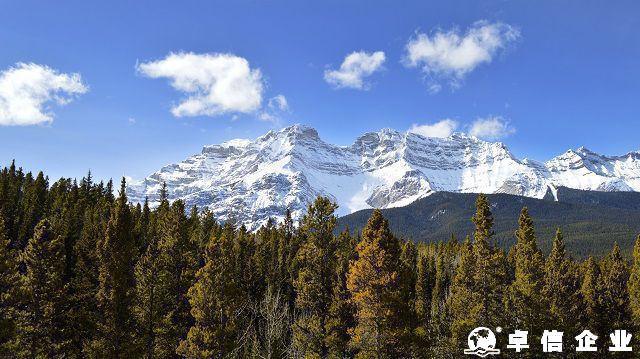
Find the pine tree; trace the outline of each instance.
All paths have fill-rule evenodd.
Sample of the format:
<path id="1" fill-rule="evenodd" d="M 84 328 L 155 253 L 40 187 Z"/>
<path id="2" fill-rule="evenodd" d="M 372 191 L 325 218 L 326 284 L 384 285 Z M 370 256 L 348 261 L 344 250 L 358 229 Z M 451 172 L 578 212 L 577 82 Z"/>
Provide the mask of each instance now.
<path id="1" fill-rule="evenodd" d="M 134 225 L 127 200 L 125 179 L 123 177 L 119 194 L 107 225 L 104 240 L 99 243 L 99 281 L 98 302 L 103 321 L 99 326 L 100 333 L 89 349 L 94 355 L 113 358 L 122 358 L 129 357 L 136 352 L 134 333 L 135 328 L 132 312 L 132 307 L 134 296 L 134 264 L 136 253 L 136 243 L 133 235 Z"/>
<path id="2" fill-rule="evenodd" d="M 17 297 L 17 293 L 20 282 L 20 278 L 15 251 L 11 247 L 5 228 L 1 209 L 0 211 L 0 357 L 10 357 L 13 350 L 12 345 L 16 335 L 17 327 L 16 323 Z"/>
<path id="3" fill-rule="evenodd" d="M 417 264 L 415 299 L 415 312 L 417 328 L 415 337 L 417 349 L 415 354 L 426 353 L 428 347 L 432 344 L 430 339 L 431 333 L 430 326 L 432 319 L 432 302 L 434 295 L 434 289 L 436 278 L 436 272 L 435 261 L 431 255 L 423 252 L 419 254 Z"/>
<path id="4" fill-rule="evenodd" d="M 222 228 L 216 222 L 211 211 L 206 207 L 201 214 L 201 222 L 200 231 L 198 231 L 198 237 L 192 239 L 198 244 L 197 251 L 199 255 L 199 267 L 201 268 L 204 264 L 204 255 L 209 241 L 214 235 L 217 236 Z"/>
<path id="5" fill-rule="evenodd" d="M 18 338 L 19 342 L 18 351 L 20 357 L 34 358 L 39 357 L 54 357 L 62 355 L 65 343 L 62 342 L 61 324 L 65 314 L 62 309 L 65 288 L 63 284 L 64 266 L 64 252 L 62 238 L 53 234 L 48 220 L 43 219 L 38 224 L 22 255 L 22 260 L 25 266 L 25 273 L 21 281 L 20 291 L 21 301 L 21 309 L 18 327 L 19 331 Z"/>
<path id="6" fill-rule="evenodd" d="M 479 324 L 477 319 L 480 315 L 479 311 L 482 308 L 477 305 L 473 305 L 477 299 L 477 295 L 475 291 L 476 283 L 475 285 L 476 260 L 472 245 L 468 237 L 461 247 L 458 262 L 451 286 L 448 301 L 448 306 L 451 312 L 451 337 L 453 347 L 459 347 L 466 342 L 468 333 Z"/>
<path id="7" fill-rule="evenodd" d="M 493 216 L 486 196 L 481 194 L 476 198 L 476 212 L 471 219 L 475 223 L 474 243 L 470 244 L 468 238 L 461 247 L 459 259 L 454 278 L 451 287 L 451 293 L 448 304 L 451 316 L 451 345 L 457 347 L 464 344 L 470 330 L 479 326 L 493 327 L 504 325 L 503 299 L 507 282 L 507 262 L 505 253 L 490 243 L 493 235 Z"/>
<path id="8" fill-rule="evenodd" d="M 280 226 L 278 236 L 279 240 L 278 247 L 278 271 L 282 280 L 280 284 L 280 292 L 282 296 L 286 301 L 289 307 L 289 313 L 293 312 L 293 306 L 295 302 L 292 271 L 291 273 L 293 258 L 296 256 L 291 252 L 293 251 L 292 244 L 293 244 L 294 230 L 293 220 L 291 216 L 291 212 L 287 207 L 284 220 Z"/>
<path id="9" fill-rule="evenodd" d="M 478 243 L 479 241 L 483 241 L 487 242 L 487 246 L 490 246 L 489 242 L 495 233 L 493 230 L 494 219 L 490 209 L 488 198 L 484 194 L 480 194 L 476 199 L 475 205 L 476 207 L 476 213 L 472 216 L 472 220 L 475 226 L 474 243 Z"/>
<path id="10" fill-rule="evenodd" d="M 521 211 L 518 223 L 518 229 L 515 234 L 517 241 L 513 251 L 515 268 L 514 273 L 515 279 L 509 288 L 506 303 L 506 309 L 509 314 L 510 323 L 513 329 L 528 331 L 534 338 L 544 331 L 544 321 L 547 317 L 545 310 L 547 308 L 542 291 L 544 283 L 544 259 L 542 253 L 537 246 L 533 223 L 526 206 Z"/>
<path id="11" fill-rule="evenodd" d="M 48 181 L 44 176 L 42 172 L 39 172 L 35 180 L 33 180 L 30 173 L 27 174 L 25 191 L 22 210 L 23 216 L 20 224 L 17 243 L 17 248 L 23 248 L 34 232 L 34 229 L 36 225 L 44 216 L 46 208 Z"/>
<path id="12" fill-rule="evenodd" d="M 26 187 L 26 178 L 21 168 L 17 169 L 13 160 L 10 167 L 2 172 L 5 180 L 0 189 L 2 192 L 0 198 L 4 199 L 0 204 L 2 207 L 2 213 L 4 217 L 5 227 L 9 239 L 11 243 L 12 248 L 21 250 L 24 246 L 26 242 L 21 242 L 19 238 L 19 231 L 21 227 L 21 221 L 24 214 L 23 206 L 24 198 L 24 187 Z M 29 174 L 30 184 L 33 178 Z"/>
<path id="13" fill-rule="evenodd" d="M 98 305 L 99 274 L 97 245 L 103 238 L 106 225 L 105 218 L 108 218 L 109 206 L 105 203 L 86 210 L 83 227 L 79 238 L 74 247 L 74 257 L 76 258 L 74 270 L 74 276 L 71 281 L 68 300 L 70 305 L 69 321 L 71 325 L 71 345 L 77 353 L 82 352 L 86 347 L 89 351 L 90 343 L 97 337 L 100 313 Z"/>
<path id="14" fill-rule="evenodd" d="M 582 265 L 582 282 L 580 290 L 580 294 L 583 299 L 583 309 L 580 321 L 582 327 L 589 328 L 595 333 L 599 335 L 605 331 L 606 319 L 604 316 L 601 297 L 602 297 L 602 291 L 600 281 L 602 280 L 600 267 L 597 262 L 593 257 L 589 257 Z"/>
<path id="15" fill-rule="evenodd" d="M 355 322 L 354 315 L 355 309 L 351 300 L 351 294 L 347 287 L 347 279 L 350 262 L 357 259 L 355 250 L 357 243 L 357 238 L 350 236 L 348 226 L 340 235 L 338 239 L 337 264 L 332 298 L 329 310 L 329 317 L 327 325 L 327 329 L 328 335 L 326 340 L 328 349 L 331 356 L 338 358 L 350 357 L 352 353 L 349 347 L 349 330 L 355 326 Z"/>
<path id="16" fill-rule="evenodd" d="M 269 219 L 266 225 L 262 226 L 257 232 L 255 241 L 257 245 L 254 261 L 258 276 L 262 279 L 257 286 L 254 299 L 259 301 L 263 296 L 263 292 L 268 286 L 274 290 L 280 287 L 281 280 L 284 273 L 280 273 L 278 264 L 279 262 L 278 248 L 279 242 L 279 233 L 273 220 Z"/>
<path id="17" fill-rule="evenodd" d="M 602 289 L 601 304 L 603 309 L 606 314 L 607 326 L 606 331 L 599 333 L 604 336 L 615 329 L 628 327 L 630 323 L 631 317 L 629 302 L 629 293 L 627 290 L 627 284 L 629 277 L 629 271 L 625 259 L 622 257 L 619 246 L 614 241 L 614 246 L 610 254 L 604 261 L 602 272 L 602 280 L 600 284 Z"/>
<path id="18" fill-rule="evenodd" d="M 205 265 L 197 272 L 195 284 L 190 288 L 188 293 L 194 324 L 189 330 L 187 338 L 181 342 L 177 350 L 177 354 L 191 358 L 219 358 L 231 355 L 240 345 L 241 335 L 247 326 L 242 317 L 242 312 L 249 308 L 243 308 L 240 299 L 241 288 L 235 277 L 234 230 L 228 222 L 221 235 L 212 237 L 208 244 L 205 256 Z"/>
<path id="19" fill-rule="evenodd" d="M 479 306 L 478 311 L 477 323 L 488 327 L 501 325 L 504 321 L 503 301 L 502 299 L 505 292 L 506 278 L 506 257 L 503 251 L 495 247 L 491 242 L 494 232 L 492 228 L 494 220 L 490 208 L 487 197 L 481 194 L 476 201 L 476 212 L 472 219 L 476 227 L 474 237 L 473 249 L 475 262 L 474 285 L 474 295 L 478 298 L 472 302 Z"/>
<path id="20" fill-rule="evenodd" d="M 144 252 L 136 264 L 134 272 L 136 280 L 135 290 L 136 294 L 133 309 L 137 326 L 137 339 L 144 357 L 148 358 L 172 356 L 173 351 L 166 351 L 166 342 L 159 338 L 166 332 L 165 328 L 171 325 L 166 318 L 171 293 L 169 293 L 167 283 L 170 279 L 167 272 L 163 271 L 166 258 L 160 252 L 158 245 L 159 239 L 155 229 L 148 233 L 149 241 Z"/>
<path id="21" fill-rule="evenodd" d="M 431 313 L 431 305 L 433 297 L 433 291 L 435 284 L 435 264 L 432 257 L 424 253 L 418 255 L 416 274 L 416 280 L 415 311 L 417 318 L 421 325 L 425 325 L 429 322 Z"/>
<path id="22" fill-rule="evenodd" d="M 149 206 L 148 198 L 145 197 L 144 203 L 140 209 L 140 215 L 134 219 L 135 225 L 134 234 L 135 232 L 136 246 L 136 252 L 141 256 L 145 251 L 147 246 L 151 240 L 150 238 L 150 234 L 152 222 L 151 217 L 151 210 Z M 138 211 L 136 208 L 136 212 Z"/>
<path id="23" fill-rule="evenodd" d="M 553 245 L 552 251 L 545 263 L 545 274 L 544 285 L 542 293 L 549 306 L 550 322 L 554 324 L 558 329 L 571 334 L 579 335 L 578 320 L 582 299 L 580 293 L 580 284 L 578 270 L 575 264 L 571 259 L 567 257 L 563 236 L 559 228 L 557 229 Z"/>
<path id="24" fill-rule="evenodd" d="M 291 212 L 289 208 L 285 212 L 285 217 L 280 229 L 282 241 L 280 252 L 281 259 L 280 262 L 281 271 L 287 271 L 288 277 L 283 287 L 283 294 L 287 297 L 290 313 L 293 313 L 295 308 L 295 297 L 296 299 L 294 284 L 298 274 L 298 269 L 297 256 L 301 245 L 302 237 L 299 233 L 298 228 L 295 227 Z"/>
<path id="25" fill-rule="evenodd" d="M 388 223 L 383 217 L 381 212 L 375 209 L 362 232 L 362 240 L 357 247 L 357 259 L 350 265 L 347 283 L 356 309 L 356 325 L 352 333 L 351 344 L 357 351 L 356 358 L 385 358 L 398 356 L 398 346 L 401 334 L 399 324 L 400 304 L 399 274 L 398 270 L 400 255 L 400 246 L 398 241 L 389 231 Z"/>
<path id="26" fill-rule="evenodd" d="M 640 235 L 637 235 L 633 253 L 633 264 L 630 270 L 630 277 L 628 283 L 628 289 L 630 300 L 629 304 L 633 322 L 637 328 L 633 329 L 640 329 Z"/>
<path id="27" fill-rule="evenodd" d="M 440 243 L 436 249 L 435 268 L 435 276 L 431 301 L 431 309 L 430 318 L 428 326 L 428 339 L 432 347 L 434 356 L 438 357 L 445 355 L 444 350 L 449 341 L 450 333 L 450 328 L 453 321 L 450 315 L 449 296 L 451 285 L 454 275 L 454 258 L 461 247 L 456 240 L 446 246 Z M 467 237 L 468 248 L 470 252 L 470 243 Z"/>
<path id="28" fill-rule="evenodd" d="M 294 344 L 297 350 L 307 356 L 314 356 L 325 357 L 328 353 L 326 342 L 327 334 L 327 324 L 333 291 L 336 263 L 335 259 L 336 243 L 333 233 L 336 223 L 336 217 L 334 213 L 337 206 L 326 197 L 318 197 L 313 205 L 309 206 L 307 214 L 303 217 L 300 230 L 306 240 L 296 255 L 296 259 L 300 268 L 294 283 L 297 296 L 295 302 L 297 314 L 293 328 L 294 334 Z"/>
<path id="29" fill-rule="evenodd" d="M 172 342 L 172 346 L 175 350 L 181 339 L 185 338 L 189 329 L 193 323 L 190 311 L 188 292 L 195 279 L 196 272 L 199 268 L 198 257 L 198 243 L 193 241 L 188 232 L 188 222 L 185 212 L 184 201 L 177 200 L 172 203 L 170 219 L 167 226 L 161 231 L 161 251 L 168 259 L 169 266 L 168 270 L 173 279 L 170 291 L 172 295 L 171 316 L 171 333 L 167 335 L 167 340 Z"/>
<path id="30" fill-rule="evenodd" d="M 400 297 L 398 305 L 399 324 L 401 333 L 399 348 L 403 356 L 409 356 L 414 348 L 412 348 L 415 341 L 414 335 L 414 331 L 417 325 L 415 305 L 416 299 L 417 263 L 418 253 L 417 248 L 411 240 L 403 242 L 398 270 L 399 278 L 399 285 Z"/>
<path id="31" fill-rule="evenodd" d="M 179 343 L 186 335 L 192 322 L 190 317 L 187 293 L 198 267 L 197 244 L 192 241 L 188 233 L 188 223 L 184 213 L 184 206 L 181 200 L 176 201 L 170 206 L 167 199 L 163 198 L 151 224 L 140 224 L 144 227 L 149 227 L 147 234 L 150 240 L 144 253 L 135 266 L 136 288 L 136 298 L 134 309 L 140 334 L 141 346 L 145 357 L 172 357 Z"/>
<path id="32" fill-rule="evenodd" d="M 258 261 L 265 258 L 259 258 L 260 253 L 257 249 L 256 236 L 248 232 L 244 225 L 238 229 L 234 245 L 235 265 L 235 279 L 238 284 L 241 295 L 237 300 L 244 303 L 243 306 L 253 306 L 257 305 L 264 299 L 267 286 L 267 281 L 264 277 L 264 272 L 260 273 Z M 270 287 L 275 297 L 279 283 L 274 282 L 274 286 Z"/>

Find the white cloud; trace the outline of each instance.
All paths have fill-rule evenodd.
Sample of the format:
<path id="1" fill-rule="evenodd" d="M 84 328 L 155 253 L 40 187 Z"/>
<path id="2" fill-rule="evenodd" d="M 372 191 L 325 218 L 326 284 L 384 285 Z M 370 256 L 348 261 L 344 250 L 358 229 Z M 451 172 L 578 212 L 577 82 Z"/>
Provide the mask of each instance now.
<path id="1" fill-rule="evenodd" d="M 40 65 L 32 63 L 17 63 L 16 65 L 0 73 L 0 125 L 11 126 L 32 125 L 49 123 L 53 122 L 54 115 L 50 108 L 53 103 L 62 106 L 68 104 L 78 95 L 87 92 L 88 88 L 82 81 L 80 74 L 76 73 L 66 74 L 53 69 L 45 65 Z"/>
<path id="2" fill-rule="evenodd" d="M 282 120 L 281 118 L 283 114 L 289 111 L 289 107 L 287 99 L 284 95 L 278 95 L 269 99 L 265 108 L 259 112 L 257 118 L 262 121 L 269 122 L 275 127 L 282 125 Z"/>
<path id="3" fill-rule="evenodd" d="M 470 135 L 488 140 L 497 140 L 512 134 L 515 133 L 515 128 L 511 127 L 508 121 L 498 116 L 497 117 L 479 118 L 473 122 L 469 131 Z"/>
<path id="4" fill-rule="evenodd" d="M 454 120 L 450 119 L 444 119 L 432 124 L 422 124 L 424 125 L 413 124 L 409 130 L 411 132 L 419 134 L 426 137 L 435 137 L 444 138 L 449 136 L 455 131 L 458 126 L 458 122 Z"/>
<path id="5" fill-rule="evenodd" d="M 280 118 L 272 113 L 268 112 L 260 112 L 258 115 L 258 119 L 262 121 L 269 122 L 276 124 L 280 122 Z"/>
<path id="6" fill-rule="evenodd" d="M 271 109 L 277 109 L 281 111 L 288 111 L 289 107 L 288 102 L 285 96 L 280 94 L 268 100 L 268 107 Z"/>
<path id="7" fill-rule="evenodd" d="M 172 112 L 176 117 L 191 116 L 214 116 L 230 112 L 251 113 L 260 110 L 264 88 L 260 69 L 252 69 L 246 59 L 230 54 L 213 53 L 209 54 L 181 53 L 171 53 L 165 59 L 139 64 L 137 68 L 139 72 L 151 78 L 170 78 L 172 88 L 185 93 L 189 96 L 172 108 Z"/>
<path id="8" fill-rule="evenodd" d="M 471 26 L 464 35 L 456 29 L 445 31 L 437 31 L 432 34 L 418 33 L 415 38 L 410 39 L 406 46 L 405 64 L 410 67 L 419 67 L 431 80 L 430 88 L 432 92 L 439 90 L 438 82 L 442 80 L 449 83 L 454 88 L 460 85 L 466 74 L 472 71 L 479 65 L 485 63 L 490 63 L 498 51 L 502 49 L 519 38 L 520 34 L 519 30 L 509 25 L 500 22 L 492 23 L 485 21 L 478 21 Z"/>
<path id="9" fill-rule="evenodd" d="M 346 56 L 338 70 L 326 70 L 324 74 L 325 81 L 337 88 L 367 89 L 369 85 L 363 80 L 380 69 L 385 60 L 385 54 L 381 50 L 370 54 L 363 51 L 359 52 L 354 52 Z"/>

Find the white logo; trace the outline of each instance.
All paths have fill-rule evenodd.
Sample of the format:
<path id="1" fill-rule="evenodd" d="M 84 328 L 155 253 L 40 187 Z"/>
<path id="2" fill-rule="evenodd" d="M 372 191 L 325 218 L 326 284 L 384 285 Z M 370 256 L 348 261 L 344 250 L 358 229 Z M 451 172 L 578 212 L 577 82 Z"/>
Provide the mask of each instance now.
<path id="1" fill-rule="evenodd" d="M 541 338 L 541 343 L 543 347 L 543 352 L 547 353 L 552 352 L 563 352 L 563 343 L 562 339 L 564 333 L 556 330 L 548 331 L 550 330 L 544 330 L 543 334 Z"/>
<path id="2" fill-rule="evenodd" d="M 488 328 L 484 327 L 478 327 L 471 331 L 468 336 L 468 345 L 469 349 L 464 349 L 464 354 L 472 355 L 476 355 L 483 358 L 490 355 L 500 354 L 500 349 L 495 349 L 496 343 L 496 338 L 492 330 Z"/>
<path id="3" fill-rule="evenodd" d="M 595 345 L 598 338 L 599 337 L 588 330 L 584 330 L 582 333 L 574 338 L 578 341 L 578 345 L 576 348 L 577 352 L 589 351 L 594 352 L 598 349 Z"/>
<path id="4" fill-rule="evenodd" d="M 617 351 L 626 351 L 631 352 L 633 348 L 628 346 L 631 341 L 632 335 L 625 330 L 615 330 L 614 333 L 611 333 L 610 336 L 613 346 L 608 349 L 612 352 Z"/>
<path id="5" fill-rule="evenodd" d="M 528 349 L 529 348 L 527 336 L 528 336 L 528 331 L 515 330 L 515 334 L 509 334 L 509 342 L 507 346 L 508 349 L 515 349 L 515 351 L 519 353 L 524 349 Z"/>

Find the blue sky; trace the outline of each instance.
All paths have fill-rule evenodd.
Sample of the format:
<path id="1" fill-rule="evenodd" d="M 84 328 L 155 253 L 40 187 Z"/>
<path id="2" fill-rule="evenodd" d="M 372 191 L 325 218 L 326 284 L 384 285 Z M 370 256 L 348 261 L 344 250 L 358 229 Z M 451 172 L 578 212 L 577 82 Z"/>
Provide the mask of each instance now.
<path id="1" fill-rule="evenodd" d="M 357 1 L 179 1 L 94 1 L 47 2 L 26 0 L 0 2 L 0 117 L 0 164 L 4 165 L 12 159 L 27 170 L 44 170 L 52 177 L 82 177 L 90 168 L 98 179 L 127 175 L 139 179 L 165 165 L 199 152 L 202 146 L 234 138 L 254 138 L 271 129 L 302 122 L 318 129 L 322 138 L 332 143 L 349 145 L 359 134 L 387 127 L 405 131 L 415 125 L 430 125 L 448 118 L 460 131 L 471 132 L 477 119 L 494 119 L 503 128 L 496 134 L 517 156 L 545 160 L 581 144 L 603 154 L 620 154 L 639 149 L 640 116 L 640 42 L 638 36 L 640 5 L 637 1 L 443 1 L 437 2 Z M 211 64 L 210 60 L 248 70 L 232 99 L 209 91 L 208 82 L 188 73 L 195 63 Z M 41 70 L 39 87 L 29 87 L 43 118 L 39 124 L 29 124 L 28 104 L 9 108 L 9 101 L 25 100 L 13 91 L 16 79 L 31 81 L 27 75 L 34 69 Z M 461 45 L 484 26 L 490 26 L 496 36 L 480 44 L 485 53 L 466 53 Z M 407 47 L 412 40 L 436 41 L 439 34 L 445 43 L 423 51 L 412 64 Z M 194 93 L 208 106 L 203 110 L 175 110 Z M 347 55 L 354 53 L 355 66 L 339 70 Z M 278 105 L 277 95 L 286 99 L 287 108 Z M 189 86 L 201 87 L 191 93 Z"/>

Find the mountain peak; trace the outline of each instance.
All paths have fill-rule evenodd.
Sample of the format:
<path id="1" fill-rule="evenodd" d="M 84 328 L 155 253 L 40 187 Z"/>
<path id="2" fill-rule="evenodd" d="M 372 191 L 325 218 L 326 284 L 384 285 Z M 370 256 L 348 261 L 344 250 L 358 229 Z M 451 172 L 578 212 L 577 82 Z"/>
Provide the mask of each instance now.
<path id="1" fill-rule="evenodd" d="M 320 140 L 319 134 L 315 128 L 306 125 L 300 124 L 294 124 L 294 125 L 284 128 L 277 133 L 281 134 L 298 139 L 302 138 L 303 139 L 307 139 Z"/>
<path id="2" fill-rule="evenodd" d="M 132 201 L 143 202 L 147 196 L 151 203 L 157 203 L 162 183 L 166 183 L 171 200 L 182 199 L 188 207 L 209 208 L 218 219 L 223 221 L 232 216 L 251 229 L 256 229 L 270 218 L 281 219 L 286 209 L 291 208 L 294 219 L 299 219 L 317 195 L 327 196 L 339 205 L 337 215 L 344 215 L 360 209 L 403 206 L 438 191 L 473 193 L 505 193 L 542 198 L 550 186 L 603 191 L 624 190 L 640 191 L 640 161 L 629 160 L 629 156 L 613 157 L 601 156 L 583 147 L 570 151 L 545 163 L 517 160 L 501 142 L 489 142 L 461 133 L 454 133 L 446 138 L 425 137 L 419 134 L 386 128 L 359 136 L 351 146 L 339 146 L 323 142 L 314 128 L 299 123 L 276 131 L 271 131 L 254 140 L 232 140 L 216 145 L 204 146 L 202 153 L 164 167 L 146 178 L 142 184 L 129 186 L 128 193 Z"/>
<path id="3" fill-rule="evenodd" d="M 580 146 L 575 152 L 579 153 L 584 155 L 595 154 L 599 156 L 601 156 L 587 148 L 586 146 Z"/>

